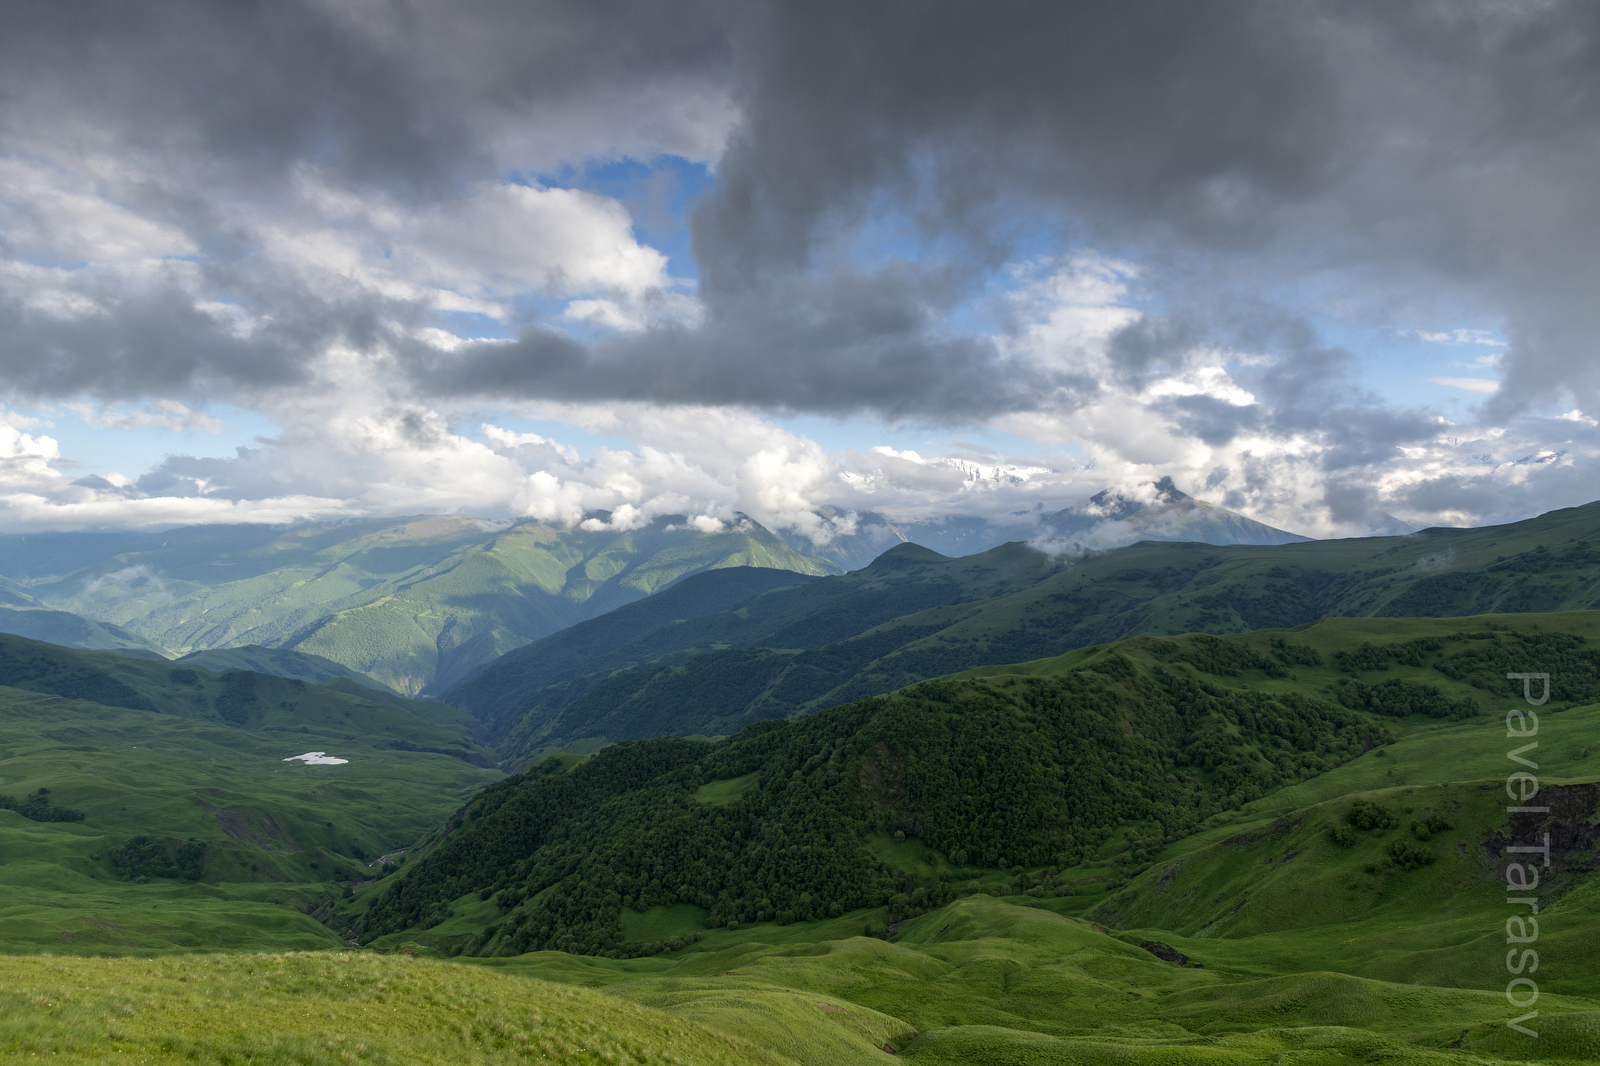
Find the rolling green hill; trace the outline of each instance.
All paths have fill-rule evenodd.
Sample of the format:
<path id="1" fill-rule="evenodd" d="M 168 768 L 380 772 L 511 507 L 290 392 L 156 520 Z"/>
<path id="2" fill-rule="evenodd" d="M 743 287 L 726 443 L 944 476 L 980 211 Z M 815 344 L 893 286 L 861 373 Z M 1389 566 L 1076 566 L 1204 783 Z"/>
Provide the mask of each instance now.
<path id="1" fill-rule="evenodd" d="M 694 572 L 721 567 L 756 566 L 813 574 L 836 572 L 832 563 L 800 554 L 748 519 L 720 533 L 703 534 L 684 528 L 669 515 L 631 532 L 560 530 L 534 522 L 489 522 L 462 516 L 426 516 L 275 527 L 190 527 L 152 534 L 41 534 L 0 537 L 0 574 L 39 603 L 124 627 L 174 653 L 255 644 L 321 655 L 407 694 L 443 690 L 475 668 L 519 646 L 643 596 Z"/>
<path id="2" fill-rule="evenodd" d="M 379 856 L 406 849 L 476 789 L 501 777 L 467 733 L 463 716 L 445 705 L 412 701 L 340 680 L 324 685 L 237 670 L 221 672 L 103 652 L 80 652 L 11 636 L 0 637 L 0 943 L 11 951 L 71 943 L 107 951 L 260 946 L 306 948 L 338 944 L 336 932 L 308 916 L 351 883 L 377 878 Z"/>
<path id="3" fill-rule="evenodd" d="M 789 1061 L 738 1037 L 591 991 L 423 960 L 342 954 L 149 959 L 0 959 L 0 1055 L 13 1062 L 42 1055 L 54 1062 L 215 1063 L 251 1062 L 265 1066 L 326 1066 L 353 1061 L 383 1064 L 454 1063 L 677 1063 L 711 1066 L 780 1066 Z"/>
<path id="4" fill-rule="evenodd" d="M 1581 612 L 1444 619 L 1334 619 L 1297 629 L 1236 636 L 1143 637 L 1036 662 L 990 667 L 784 723 L 762 722 L 721 743 L 668 739 L 615 745 L 585 760 L 552 760 L 489 787 L 456 812 L 403 873 L 344 906 L 372 947 L 453 954 L 502 971 L 582 985 L 742 1036 L 803 1063 L 870 1062 L 885 1049 L 927 1063 L 1587 1062 L 1600 1052 L 1600 972 L 1586 941 L 1600 914 L 1600 768 L 1587 765 L 1600 722 L 1600 616 Z M 1509 1029 L 1504 986 L 1506 845 L 1552 833 L 1552 867 L 1540 886 L 1537 1042 Z M 1523 703 L 1507 672 L 1551 672 L 1536 751 L 1547 814 L 1507 815 L 1504 708 Z"/>
<path id="5" fill-rule="evenodd" d="M 1404 536 L 1272 545 L 1214 546 L 1196 543 L 1142 543 L 1119 549 L 1053 558 L 1019 543 L 953 561 L 911 545 L 894 548 L 867 570 L 767 593 L 729 611 L 661 628 L 586 662 L 572 661 L 560 677 L 517 665 L 539 660 L 543 643 L 491 666 L 445 697 L 491 723 L 489 735 L 503 755 L 527 756 L 576 742 L 729 733 L 755 720 L 785 718 L 985 664 L 1017 662 L 1127 637 L 1195 632 L 1224 634 L 1305 624 L 1326 617 L 1456 616 L 1470 613 L 1581 610 L 1600 603 L 1600 503 L 1508 525 L 1471 530 L 1432 529 Z M 604 633 L 605 617 L 590 624 L 589 633 Z"/>

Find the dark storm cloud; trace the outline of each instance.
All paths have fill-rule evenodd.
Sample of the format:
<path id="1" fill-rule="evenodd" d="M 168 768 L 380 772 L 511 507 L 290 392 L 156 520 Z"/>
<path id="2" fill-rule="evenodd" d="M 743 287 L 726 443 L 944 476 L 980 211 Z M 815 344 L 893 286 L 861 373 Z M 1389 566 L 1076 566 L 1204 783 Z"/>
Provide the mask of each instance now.
<path id="1" fill-rule="evenodd" d="M 436 177 L 442 163 L 469 148 L 463 128 L 432 104 L 436 91 L 427 75 L 388 55 L 315 5 L 304 3 L 209 3 L 202 0 L 174 0 L 160 3 L 8 4 L 0 55 L 7 103 L 5 123 L 18 133 L 31 134 L 43 123 L 88 124 L 121 148 L 214 172 L 236 182 L 255 169 L 266 182 L 281 179 L 283 169 L 305 158 L 319 159 L 382 182 Z"/>
<path id="2" fill-rule="evenodd" d="M 256 317 L 244 330 L 226 307 L 199 308 L 194 295 L 195 282 L 170 267 L 135 281 L 90 277 L 70 293 L 93 307 L 71 315 L 0 292 L 0 373 L 14 393 L 30 399 L 86 394 L 106 400 L 128 397 L 185 395 L 197 398 L 305 383 L 308 355 L 335 344 L 368 349 L 393 334 L 393 321 L 415 318 L 414 308 L 373 297 L 350 286 L 309 291 L 297 277 L 244 260 L 199 266 L 200 288 L 238 296 Z"/>
<path id="3" fill-rule="evenodd" d="M 1600 233 L 1600 6 L 1587 3 L 1432 3 L 862 4 L 842 1 L 756 7 L 739 22 L 737 55 L 746 116 L 721 164 L 718 189 L 694 217 L 703 292 L 715 313 L 722 299 L 814 265 L 830 237 L 879 209 L 884 190 L 900 194 L 929 233 L 966 238 L 971 254 L 994 256 L 995 227 L 1028 210 L 1102 246 L 1138 249 L 1173 297 L 1203 308 L 1237 285 L 1269 291 L 1312 278 L 1380 314 L 1436 314 L 1506 328 L 1513 341 L 1505 387 L 1493 406 L 1503 415 L 1566 386 L 1591 406 L 1600 398 L 1592 338 L 1600 331 L 1600 266 L 1591 252 Z"/>
<path id="4" fill-rule="evenodd" d="M 541 141 L 602 152 L 630 142 L 672 151 L 675 105 L 728 91 L 742 116 L 692 227 L 706 322 L 584 344 L 531 328 L 519 341 L 442 357 L 393 340 L 357 299 L 344 326 L 324 294 L 233 290 L 242 305 L 271 305 L 274 331 L 238 342 L 170 299 L 171 350 L 151 341 L 162 313 L 157 297 L 125 300 L 128 329 L 114 316 L 61 331 L 14 318 L 5 374 L 26 391 L 135 393 L 178 383 L 292 381 L 323 340 L 396 344 L 415 383 L 430 390 L 576 399 L 642 398 L 940 418 L 1080 404 L 1098 387 L 1069 373 L 1006 366 L 993 343 L 963 337 L 946 316 L 1041 227 L 1140 262 L 1175 323 L 1246 290 L 1288 301 L 1302 278 L 1340 307 L 1382 318 L 1428 313 L 1508 330 L 1506 386 L 1489 406 L 1502 417 L 1568 389 L 1580 405 L 1600 406 L 1596 231 L 1600 221 L 1600 6 L 1588 2 L 1371 4 L 1285 0 L 939 3 L 785 0 L 744 4 L 179 2 L 9 5 L 0 45 L 0 123 L 18 152 L 60 134 L 134 156 L 163 177 L 143 193 L 150 208 L 220 258 L 249 256 L 253 236 L 227 224 L 230 196 L 270 204 L 302 162 L 411 204 L 456 194 L 464 182 L 500 177 L 517 144 Z M 1260 348 L 1282 360 L 1259 394 L 1263 411 L 1237 416 L 1194 400 L 1172 416 L 1209 441 L 1263 420 L 1280 431 L 1332 421 L 1314 363 L 1346 356 L 1280 336 Z M 1363 462 L 1419 430 L 1416 416 L 1379 414 L 1335 420 L 1353 439 L 1334 462 Z M 1181 335 L 1120 337 L 1114 356 L 1131 386 L 1160 374 Z M 850 259 L 866 225 L 903 219 L 915 247 L 875 272 Z M 630 121 L 659 130 L 656 140 L 624 131 Z M 62 371 L 32 365 L 59 354 Z"/>
<path id="5" fill-rule="evenodd" d="M 208 386 L 224 389 L 285 385 L 303 380 L 303 366 L 298 354 L 305 342 L 321 340 L 312 323 L 299 319 L 248 338 L 235 337 L 216 319 L 197 310 L 191 294 L 176 287 L 158 285 L 142 292 L 127 294 L 101 312 L 65 318 L 20 306 L 16 301 L 0 298 L 0 374 L 15 393 L 25 397 L 73 396 L 83 393 L 109 398 L 190 392 Z"/>
<path id="6" fill-rule="evenodd" d="M 886 413 L 1023 410 L 1086 396 L 1085 384 L 1002 371 L 993 348 L 969 343 L 956 354 L 936 310 L 971 292 L 1008 254 L 1020 219 L 1136 255 L 1174 313 L 1145 321 L 1117 338 L 1112 355 L 1124 385 L 1137 388 L 1176 365 L 1171 355 L 1201 335 L 1184 321 L 1252 290 L 1261 320 L 1240 312 L 1212 335 L 1283 359 L 1267 388 L 1279 431 L 1323 423 L 1352 440 L 1330 462 L 1363 462 L 1430 431 L 1420 414 L 1332 418 L 1329 409 L 1382 408 L 1372 396 L 1329 405 L 1327 367 L 1353 357 L 1282 333 L 1271 299 L 1303 278 L 1321 286 L 1330 307 L 1388 322 L 1418 320 L 1504 327 L 1513 342 L 1505 388 L 1492 405 L 1502 418 L 1566 388 L 1591 407 L 1600 401 L 1589 339 L 1600 330 L 1593 248 L 1600 211 L 1600 120 L 1595 107 L 1597 12 L 1593 5 L 1263 3 L 873 4 L 818 2 L 743 5 L 729 22 L 742 120 L 719 167 L 717 186 L 692 219 L 706 328 L 602 345 L 553 378 L 534 355 L 523 368 L 502 352 L 505 387 L 534 395 L 693 398 L 829 411 L 873 408 Z M 918 262 L 896 264 L 894 284 L 872 286 L 843 252 L 885 209 L 903 215 L 925 244 Z M 921 285 L 902 276 L 920 269 L 941 273 L 949 303 L 929 303 Z M 1182 415 L 1210 441 L 1230 437 L 1221 411 Z M 870 317 L 839 292 L 867 286 Z"/>
<path id="7" fill-rule="evenodd" d="M 738 288 L 775 267 L 800 265 L 823 223 L 865 211 L 879 189 L 925 185 L 925 221 L 934 228 L 964 225 L 977 236 L 1005 195 L 1031 196 L 1033 209 L 1077 211 L 1083 205 L 1116 205 L 1128 219 L 1182 220 L 1186 228 L 1225 241 L 1245 239 L 1262 224 L 1261 210 L 1311 194 L 1340 163 L 1350 138 L 1337 106 L 1337 81 L 1309 10 L 1296 4 L 1175 2 L 1128 5 L 1095 3 L 875 4 L 825 1 L 757 6 L 741 21 L 738 52 L 746 118 L 722 163 L 718 191 L 695 218 L 702 269 L 713 288 Z"/>
<path id="8" fill-rule="evenodd" d="M 877 412 L 895 418 L 982 419 L 1010 411 L 1073 408 L 1100 392 L 1098 383 L 1084 376 L 1043 372 L 1028 365 L 1002 371 L 993 340 L 944 331 L 924 274 L 911 270 L 888 270 L 869 275 L 839 273 L 813 278 L 789 278 L 743 298 L 724 301 L 720 313 L 703 327 L 660 329 L 587 345 L 545 328 L 528 329 L 514 344 L 488 343 L 447 355 L 413 347 L 409 354 L 417 379 L 428 392 L 446 394 L 516 394 L 576 400 L 620 399 L 695 404 L 735 404 L 773 409 L 831 413 Z"/>
<path id="9" fill-rule="evenodd" d="M 70 4 L 7 3 L 0 49 L 5 125 L 28 135 L 50 124 L 93 127 L 115 144 L 234 181 L 279 181 L 285 170 L 304 160 L 330 167 L 355 180 L 419 191 L 493 170 L 492 143 L 507 132 L 543 122 L 604 121 L 618 82 L 634 87 L 720 81 L 726 62 L 724 38 L 695 3 L 667 5 L 610 0 L 592 2 L 469 0 L 443 5 L 295 0 L 167 0 L 139 3 L 88 0 Z"/>

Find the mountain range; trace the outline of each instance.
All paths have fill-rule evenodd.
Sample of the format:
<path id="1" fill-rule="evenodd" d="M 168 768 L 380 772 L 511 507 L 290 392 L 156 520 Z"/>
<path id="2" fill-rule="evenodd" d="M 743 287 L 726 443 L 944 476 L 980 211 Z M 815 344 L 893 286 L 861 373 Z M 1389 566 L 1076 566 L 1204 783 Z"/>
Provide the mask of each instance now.
<path id="1" fill-rule="evenodd" d="M 797 532 L 784 535 L 790 545 L 828 558 L 847 570 L 859 569 L 896 544 L 915 543 L 951 557 L 971 555 L 1014 541 L 1072 541 L 1089 548 L 1106 549 L 1143 541 L 1194 542 L 1213 544 L 1283 544 L 1312 539 L 1264 524 L 1211 502 L 1196 499 L 1178 490 L 1169 476 L 1156 481 L 1102 490 L 1080 505 L 1053 512 L 1029 511 L 996 518 L 954 515 L 932 520 L 893 520 L 875 512 L 861 512 L 844 525 L 848 531 L 819 546 Z M 1413 532 L 1413 528 L 1385 514 L 1375 534 L 1395 535 Z M 830 511 L 817 517 L 836 523 L 843 517 Z"/>
<path id="2" fill-rule="evenodd" d="M 682 516 L 664 516 L 634 531 L 558 529 L 536 522 L 491 522 L 460 516 L 425 516 L 274 527 L 248 526 L 186 527 L 159 533 L 14 534 L 0 539 L 0 574 L 19 605 L 6 624 L 40 633 L 36 619 L 19 616 L 30 604 L 74 613 L 118 629 L 96 630 L 73 643 L 94 647 L 139 643 L 175 654 L 251 644 L 302 651 L 330 659 L 407 695 L 441 690 L 510 650 L 642 596 L 689 574 L 721 567 L 771 567 L 807 574 L 836 573 L 835 564 L 796 551 L 753 522 L 742 520 L 721 532 L 703 533 L 687 527 Z"/>
<path id="3" fill-rule="evenodd" d="M 1126 637 L 1200 632 L 1222 634 L 1307 624 L 1328 617 L 1393 617 L 1593 609 L 1600 601 L 1600 503 L 1515 523 L 1472 530 L 1434 528 L 1403 536 L 1262 545 L 1144 542 L 1103 552 L 1073 548 L 1060 554 L 1018 542 L 954 560 L 910 543 L 892 548 L 863 570 L 805 581 L 774 576 L 751 586 L 746 600 L 737 574 L 693 576 L 671 590 L 513 652 L 446 693 L 444 698 L 477 718 L 487 740 L 508 759 L 527 759 L 547 750 L 592 750 L 607 742 L 663 735 L 721 735 L 761 720 L 789 718 L 972 667 L 1030 660 Z"/>
<path id="4" fill-rule="evenodd" d="M 186 527 L 155 533 L 28 534 L 0 537 L 0 630 L 82 648 L 171 656 L 252 645 L 319 657 L 406 695 L 439 695 L 505 653 L 709 569 L 754 566 L 816 576 L 863 568 L 893 545 L 916 542 L 949 556 L 973 555 L 1009 541 L 1068 537 L 1099 547 L 1137 539 L 1196 540 L 1212 543 L 1283 543 L 1295 536 L 1182 494 L 1166 480 L 1119 493 L 1103 492 L 1079 508 L 1048 515 L 1010 516 L 1016 521 L 954 516 L 938 521 L 893 522 L 878 513 L 831 517 L 843 532 L 823 545 L 791 531 L 780 537 L 742 515 L 720 531 L 700 532 L 683 516 L 661 516 L 637 529 L 615 530 L 610 513 L 595 512 L 574 528 L 447 516 L 352 520 L 290 527 L 232 526 Z M 253 667 L 299 677 L 326 676 L 308 660 L 256 657 Z"/>

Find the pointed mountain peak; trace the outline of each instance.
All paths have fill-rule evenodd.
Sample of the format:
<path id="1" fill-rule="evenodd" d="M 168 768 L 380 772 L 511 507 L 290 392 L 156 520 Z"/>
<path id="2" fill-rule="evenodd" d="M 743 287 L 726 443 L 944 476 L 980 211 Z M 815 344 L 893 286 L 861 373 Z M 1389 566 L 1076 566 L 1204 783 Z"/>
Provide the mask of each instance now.
<path id="1" fill-rule="evenodd" d="M 1142 540 L 1203 542 L 1213 544 L 1282 544 L 1310 539 L 1253 520 L 1220 506 L 1194 498 L 1178 489 L 1170 476 L 1155 481 L 1102 490 L 1080 506 L 1043 516 L 1040 522 L 1049 535 L 1075 540 L 1096 547 L 1110 547 Z"/>

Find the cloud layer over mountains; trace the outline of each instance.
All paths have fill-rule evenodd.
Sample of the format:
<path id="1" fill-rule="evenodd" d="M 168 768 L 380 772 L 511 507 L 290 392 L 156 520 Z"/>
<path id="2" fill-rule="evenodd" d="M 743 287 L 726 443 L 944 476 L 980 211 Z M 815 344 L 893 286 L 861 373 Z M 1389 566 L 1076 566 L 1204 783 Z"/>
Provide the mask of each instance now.
<path id="1" fill-rule="evenodd" d="M 1056 509 L 1106 486 L 1172 476 L 1184 490 L 1306 534 L 1362 532 L 1390 511 L 1415 523 L 1492 521 L 1589 499 L 1596 480 L 1600 263 L 1600 9 L 1589 3 L 945 3 L 690 3 L 323 0 L 223 4 L 178 2 L 10 5 L 0 45 L 0 435 L 0 526 L 34 528 L 456 510 L 572 521 L 588 510 L 752 517 L 826 537 L 855 510 L 919 517 Z M 100 428 L 204 430 L 217 403 L 259 412 L 283 431 L 227 459 L 174 456 L 155 469 L 76 478 L 50 435 L 50 420 L 75 409 Z M 805 417 L 926 430 L 940 450 L 819 444 Z M 630 443 L 590 448 L 504 426 L 512 414 Z M 607 175 L 623 160 L 647 176 L 625 190 Z M 672 185 L 683 172 L 706 175 L 697 199 Z M 1363 351 L 1409 338 L 1397 358 Z"/>

